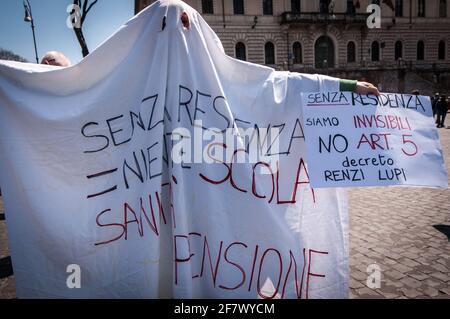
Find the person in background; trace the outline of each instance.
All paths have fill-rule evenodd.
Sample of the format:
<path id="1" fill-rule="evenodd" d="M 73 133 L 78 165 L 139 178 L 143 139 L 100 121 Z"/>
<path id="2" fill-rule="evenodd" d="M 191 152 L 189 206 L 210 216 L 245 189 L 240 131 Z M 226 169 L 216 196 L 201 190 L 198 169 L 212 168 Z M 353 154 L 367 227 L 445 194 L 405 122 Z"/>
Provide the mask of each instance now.
<path id="1" fill-rule="evenodd" d="M 433 118 L 434 118 L 437 112 L 436 105 L 439 100 L 439 93 L 435 93 L 435 95 L 436 96 L 432 97 L 432 104 Z M 437 123 L 437 118 L 436 120 L 436 125 Z"/>
<path id="2" fill-rule="evenodd" d="M 70 61 L 63 53 L 56 51 L 48 51 L 44 56 L 41 61 L 41 64 L 51 65 L 55 66 L 66 67 L 72 66 Z"/>
<path id="3" fill-rule="evenodd" d="M 445 118 L 448 110 L 448 102 L 446 101 L 446 97 L 445 95 L 441 95 L 441 96 L 437 103 L 436 102 L 437 124 L 437 128 L 441 128 L 444 127 Z"/>
<path id="4" fill-rule="evenodd" d="M 334 12 L 335 4 L 334 0 L 331 0 L 329 6 L 328 5 L 328 10 L 330 15 L 334 15 Z"/>
<path id="5" fill-rule="evenodd" d="M 450 95 L 448 95 L 447 100 L 447 113 L 450 112 Z M 450 126 L 446 127 L 449 128 L 450 128 Z"/>
<path id="6" fill-rule="evenodd" d="M 411 93 L 413 95 L 420 95 L 420 93 L 418 89 L 414 89 Z"/>

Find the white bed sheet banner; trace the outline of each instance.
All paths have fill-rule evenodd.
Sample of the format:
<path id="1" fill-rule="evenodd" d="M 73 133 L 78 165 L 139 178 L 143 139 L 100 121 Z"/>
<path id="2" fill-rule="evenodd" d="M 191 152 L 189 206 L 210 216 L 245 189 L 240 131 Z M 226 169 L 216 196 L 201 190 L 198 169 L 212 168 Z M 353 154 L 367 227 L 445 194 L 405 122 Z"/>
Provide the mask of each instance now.
<path id="1" fill-rule="evenodd" d="M 347 203 L 345 193 L 335 189 L 313 190 L 309 184 L 304 160 L 305 146 L 302 128 L 301 92 L 336 91 L 340 85 L 336 79 L 324 76 L 283 72 L 226 57 L 219 39 L 196 11 L 181 1 L 157 2 L 132 19 L 76 66 L 65 68 L 1 61 L 0 67 L 0 179 L 5 205 L 7 226 L 18 297 L 157 298 L 346 298 L 348 291 Z M 252 164 L 235 165 L 231 174 L 223 163 L 180 165 L 170 162 L 170 134 L 176 127 L 187 127 L 191 132 L 193 119 L 202 120 L 205 127 L 281 127 L 279 169 L 277 174 L 255 174 Z M 81 270 L 80 288 L 68 289 L 67 282 L 78 284 L 69 265 L 76 264 Z M 179 18 L 183 10 L 190 16 L 190 28 L 185 30 Z M 161 28 L 164 14 L 167 26 Z"/>

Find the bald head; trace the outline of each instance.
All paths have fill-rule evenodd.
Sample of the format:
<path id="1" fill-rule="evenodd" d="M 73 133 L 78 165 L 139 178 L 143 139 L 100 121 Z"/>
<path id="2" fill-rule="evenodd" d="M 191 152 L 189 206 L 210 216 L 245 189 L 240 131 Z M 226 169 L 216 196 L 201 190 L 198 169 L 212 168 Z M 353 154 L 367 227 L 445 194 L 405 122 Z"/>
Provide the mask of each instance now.
<path id="1" fill-rule="evenodd" d="M 46 53 L 44 57 L 42 58 L 41 63 L 42 64 L 57 66 L 66 67 L 70 66 L 71 64 L 70 60 L 63 54 L 61 52 L 55 51 L 51 51 L 47 53 Z"/>

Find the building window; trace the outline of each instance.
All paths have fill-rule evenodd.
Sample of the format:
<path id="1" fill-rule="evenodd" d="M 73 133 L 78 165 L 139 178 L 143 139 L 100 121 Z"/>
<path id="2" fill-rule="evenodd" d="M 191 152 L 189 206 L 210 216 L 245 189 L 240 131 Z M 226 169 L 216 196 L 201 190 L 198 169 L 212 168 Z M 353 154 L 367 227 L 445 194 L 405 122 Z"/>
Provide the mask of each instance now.
<path id="1" fill-rule="evenodd" d="M 265 45 L 264 49 L 265 57 L 265 64 L 270 65 L 274 65 L 275 63 L 275 47 L 273 43 L 271 42 L 267 42 Z"/>
<path id="2" fill-rule="evenodd" d="M 211 0 L 202 0 L 202 13 L 205 14 L 212 14 L 214 13 L 213 6 L 213 1 Z"/>
<path id="3" fill-rule="evenodd" d="M 330 37 L 326 36 L 322 36 L 317 39 L 315 46 L 315 65 L 316 69 L 329 68 L 334 68 L 335 61 L 335 50 L 333 42 Z"/>
<path id="4" fill-rule="evenodd" d="M 296 64 L 301 64 L 303 63 L 302 58 L 302 47 L 300 43 L 301 42 L 295 42 L 293 45 L 293 63 Z"/>
<path id="5" fill-rule="evenodd" d="M 320 13 L 329 13 L 329 10 L 330 0 L 320 0 Z"/>
<path id="6" fill-rule="evenodd" d="M 443 18 L 447 17 L 447 1 L 445 0 L 440 0 L 439 9 L 439 17 Z"/>
<path id="7" fill-rule="evenodd" d="M 438 50 L 438 59 L 441 60 L 445 60 L 446 56 L 446 45 L 445 41 L 441 40 L 439 43 Z"/>
<path id="8" fill-rule="evenodd" d="M 401 41 L 396 41 L 395 46 L 395 60 L 399 60 L 399 59 L 403 58 L 403 46 Z"/>
<path id="9" fill-rule="evenodd" d="M 417 44 L 417 60 L 424 60 L 425 52 L 425 47 L 424 42 L 420 40 Z"/>
<path id="10" fill-rule="evenodd" d="M 356 12 L 356 10 L 355 5 L 353 0 L 347 0 L 347 13 L 350 14 L 355 14 Z"/>
<path id="11" fill-rule="evenodd" d="M 426 9 L 425 8 L 425 0 L 418 0 L 418 17 L 425 17 L 425 13 Z"/>
<path id="12" fill-rule="evenodd" d="M 294 13 L 300 13 L 301 11 L 301 0 L 291 0 L 291 11 Z"/>
<path id="13" fill-rule="evenodd" d="M 244 1 L 242 0 L 233 0 L 234 15 L 235 14 L 244 14 Z"/>
<path id="14" fill-rule="evenodd" d="M 263 0 L 263 15 L 273 15 L 273 1 L 271 0 Z"/>
<path id="15" fill-rule="evenodd" d="M 352 41 L 348 43 L 347 48 L 347 61 L 348 63 L 352 63 L 356 62 L 356 47 L 354 42 Z"/>
<path id="16" fill-rule="evenodd" d="M 381 61 L 380 60 L 380 46 L 378 42 L 377 41 L 373 41 L 371 47 L 371 60 L 375 62 Z"/>
<path id="17" fill-rule="evenodd" d="M 403 0 L 395 0 L 395 16 L 398 17 L 402 17 L 403 15 Z"/>
<path id="18" fill-rule="evenodd" d="M 237 59 L 241 60 L 246 61 L 246 48 L 244 43 L 240 42 L 237 42 L 235 46 L 235 55 Z"/>

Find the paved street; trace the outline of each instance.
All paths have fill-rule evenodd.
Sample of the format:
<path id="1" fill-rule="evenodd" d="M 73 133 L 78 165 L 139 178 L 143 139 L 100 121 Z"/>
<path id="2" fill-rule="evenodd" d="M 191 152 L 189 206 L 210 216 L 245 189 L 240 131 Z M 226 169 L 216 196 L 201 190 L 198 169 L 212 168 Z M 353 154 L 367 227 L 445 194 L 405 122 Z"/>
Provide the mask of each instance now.
<path id="1" fill-rule="evenodd" d="M 390 188 L 356 189 L 351 190 L 349 198 L 350 209 L 350 298 L 450 298 L 450 190 L 439 190 L 433 189 L 389 187 Z M 381 268 L 382 278 L 381 288 L 373 290 L 366 287 L 368 265 L 375 263 Z M 450 171 L 450 129 L 439 129 L 447 170 Z"/>
<path id="2" fill-rule="evenodd" d="M 450 190 L 390 187 L 379 188 L 351 189 L 350 194 L 350 298 L 450 298 Z M 7 244 L 7 237 L 2 204 L 0 199 L 0 298 L 15 298 L 15 288 L 14 277 L 10 275 L 10 262 Z M 368 275 L 366 267 L 375 263 L 381 268 L 381 289 L 369 289 L 366 284 Z M 446 159 L 447 168 L 450 172 L 450 129 L 440 129 L 441 141 Z"/>

